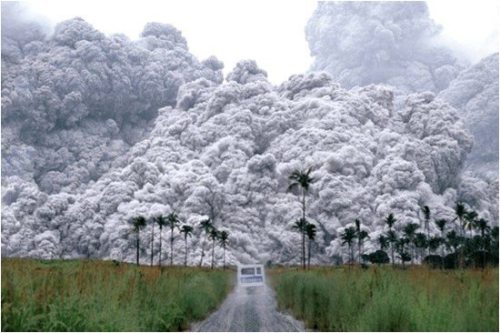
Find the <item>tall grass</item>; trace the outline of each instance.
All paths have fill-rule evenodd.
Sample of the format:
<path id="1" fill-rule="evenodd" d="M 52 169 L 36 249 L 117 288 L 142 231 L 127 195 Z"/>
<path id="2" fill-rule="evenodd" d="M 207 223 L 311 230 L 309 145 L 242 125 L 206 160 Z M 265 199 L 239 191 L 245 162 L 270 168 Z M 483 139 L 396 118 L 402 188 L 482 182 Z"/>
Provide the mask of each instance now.
<path id="1" fill-rule="evenodd" d="M 190 322 L 202 319 L 224 299 L 232 287 L 233 275 L 231 271 L 197 269 L 193 268 L 165 268 L 162 275 L 156 267 L 142 267 L 138 268 L 133 265 L 99 261 L 43 261 L 12 259 L 2 259 L 2 331 L 179 331 L 187 328 Z"/>
<path id="2" fill-rule="evenodd" d="M 383 267 L 366 270 L 341 268 L 318 268 L 307 272 L 290 269 L 277 269 L 270 272 L 271 281 L 276 290 L 279 306 L 284 309 L 289 309 L 300 319 L 304 320 L 308 327 L 322 331 L 498 331 L 499 306 L 498 299 L 498 269 L 490 269 L 482 271 L 447 271 L 431 270 L 421 267 L 402 270 Z"/>

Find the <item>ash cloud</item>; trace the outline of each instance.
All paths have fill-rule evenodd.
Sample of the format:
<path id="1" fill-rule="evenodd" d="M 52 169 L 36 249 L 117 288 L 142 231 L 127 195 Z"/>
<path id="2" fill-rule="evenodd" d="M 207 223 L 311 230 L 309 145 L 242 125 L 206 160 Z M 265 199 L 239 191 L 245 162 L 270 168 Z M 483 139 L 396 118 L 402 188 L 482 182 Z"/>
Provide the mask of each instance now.
<path id="1" fill-rule="evenodd" d="M 24 7 L 18 3 L 2 3 L 2 152 L 3 180 L 11 176 L 18 176 L 28 181 L 34 181 L 44 193 L 57 193 L 63 189 L 74 190 L 81 186 L 97 180 L 121 156 L 134 144 L 146 136 L 159 107 L 176 104 L 177 91 L 182 84 L 202 78 L 216 84 L 222 82 L 222 64 L 214 57 L 202 63 L 189 53 L 186 41 L 180 32 L 169 24 L 153 23 L 146 24 L 141 39 L 131 40 L 122 35 L 107 36 L 95 29 L 81 18 L 76 18 L 59 23 L 54 28 L 53 35 L 42 34 L 42 26 L 36 21 L 29 21 Z"/>
<path id="2" fill-rule="evenodd" d="M 251 60 L 241 61 L 223 82 L 221 62 L 213 57 L 200 62 L 190 54 L 180 31 L 167 24 L 150 23 L 139 40 L 130 40 L 122 35 L 105 36 L 80 18 L 57 24 L 53 34 L 27 43 L 16 59 L 2 55 L 2 144 L 2 253 L 7 256 L 58 258 L 95 257 L 134 261 L 135 238 L 127 221 L 141 213 L 148 217 L 176 211 L 183 222 L 195 225 L 210 216 L 217 227 L 231 231 L 228 262 L 270 261 L 297 264 L 299 236 L 290 226 L 300 214 L 300 203 L 295 195 L 286 191 L 290 172 L 295 168 L 312 167 L 318 182 L 313 185 L 308 200 L 308 219 L 319 226 L 313 263 L 331 262 L 330 256 L 338 252 L 338 230 L 360 218 L 372 234 L 379 232 L 384 217 L 391 211 L 403 221 L 416 221 L 420 204 L 428 204 L 437 218 L 453 219 L 453 206 L 456 200 L 464 200 L 484 218 L 498 224 L 498 191 L 495 183 L 462 176 L 461 172 L 473 142 L 456 110 L 430 92 L 407 94 L 379 84 L 347 90 L 326 72 L 317 72 L 295 75 L 277 87 L 268 82 L 266 72 Z M 209 245 L 197 227 L 189 240 L 190 264 L 198 264 L 202 245 L 207 251 Z M 178 240 L 174 250 L 179 264 L 185 247 Z M 150 244 L 149 228 L 141 234 L 141 244 Z M 150 254 L 144 245 L 141 255 L 144 260 Z M 217 248 L 216 257 L 221 258 L 222 252 Z M 153 248 L 158 251 L 158 236 Z M 403 97 L 397 103 L 395 93 Z"/>
<path id="3" fill-rule="evenodd" d="M 217 84 L 202 78 L 185 84 L 178 90 L 176 107 L 168 106 L 160 109 L 148 136 L 134 145 L 99 179 L 72 191 L 63 188 L 59 194 L 46 195 L 35 185 L 14 177 L 4 191 L 2 247 L 5 254 L 50 257 L 101 257 L 130 261 L 134 259 L 134 237 L 126 221 L 139 214 L 151 217 L 159 213 L 178 212 L 183 223 L 196 224 L 210 216 L 218 228 L 231 231 L 231 243 L 228 253 L 230 263 L 272 260 L 276 262 L 292 263 L 297 261 L 299 236 L 290 226 L 300 213 L 300 203 L 295 195 L 286 191 L 289 173 L 295 168 L 312 167 L 318 182 L 313 185 L 308 200 L 308 219 L 319 226 L 313 262 L 330 262 L 329 257 L 337 247 L 339 229 L 360 217 L 371 233 L 377 233 L 384 218 L 391 211 L 404 221 L 417 221 L 419 204 L 429 204 L 436 217 L 452 219 L 455 199 L 476 198 L 471 203 L 484 217 L 494 221 L 496 206 L 490 200 L 489 183 L 463 182 L 460 173 L 467 154 L 472 146 L 472 140 L 452 107 L 429 92 L 408 95 L 403 106 L 394 103 L 394 91 L 388 87 L 373 85 L 347 91 L 325 73 L 296 74 L 279 86 L 273 86 L 255 62 L 243 61 L 229 74 L 226 83 Z M 194 235 L 188 242 L 191 252 L 189 264 L 198 264 L 202 246 L 209 245 L 196 227 Z M 176 241 L 177 261 L 182 260 L 183 244 Z M 150 244 L 148 230 L 141 235 L 143 244 Z M 222 252 L 216 249 L 216 257 L 221 258 Z"/>
<path id="4" fill-rule="evenodd" d="M 498 95 L 499 87 L 499 78 L 498 65 L 499 61 L 498 52 L 483 59 L 478 63 L 460 73 L 458 77 L 452 82 L 448 88 L 440 92 L 438 97 L 447 101 L 456 108 L 459 109 L 464 122 L 469 130 L 473 135 L 475 140 L 474 147 L 467 161 L 467 169 L 473 174 L 489 179 L 493 179 L 498 178 L 499 143 L 498 138 L 499 129 L 498 125 L 499 121 L 499 99 Z"/>
<path id="5" fill-rule="evenodd" d="M 447 87 L 464 66 L 439 38 L 441 28 L 431 19 L 425 2 L 319 2 L 318 6 L 306 27 L 306 36 L 311 53 L 315 59 L 311 70 L 324 70 L 331 74 L 335 80 L 348 88 L 376 83 L 384 83 L 395 87 L 405 93 L 421 91 L 430 91 L 437 92 Z"/>

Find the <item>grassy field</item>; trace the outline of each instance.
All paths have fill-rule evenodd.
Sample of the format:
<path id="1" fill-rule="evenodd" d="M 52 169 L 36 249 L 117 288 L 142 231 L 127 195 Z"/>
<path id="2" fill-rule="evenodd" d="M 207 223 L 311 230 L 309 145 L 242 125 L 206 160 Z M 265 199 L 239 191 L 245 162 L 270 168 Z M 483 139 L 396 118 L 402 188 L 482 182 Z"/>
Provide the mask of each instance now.
<path id="1" fill-rule="evenodd" d="M 342 268 L 315 268 L 306 272 L 295 269 L 275 269 L 268 272 L 276 292 L 280 308 L 289 310 L 298 318 L 305 321 L 307 327 L 323 331 L 499 331 L 499 318 L 498 269 L 455 271 L 430 270 L 423 267 L 418 267 L 402 270 L 389 267 L 373 268 L 367 270 Z"/>
<path id="2" fill-rule="evenodd" d="M 2 309 L 1 314 L 2 331 L 176 331 L 188 329 L 189 323 L 204 318 L 220 304 L 232 287 L 234 272 L 230 271 L 200 269 L 194 268 L 165 268 L 162 276 L 156 267 L 135 267 L 134 265 L 101 261 L 44 261 L 13 259 L 2 259 Z"/>

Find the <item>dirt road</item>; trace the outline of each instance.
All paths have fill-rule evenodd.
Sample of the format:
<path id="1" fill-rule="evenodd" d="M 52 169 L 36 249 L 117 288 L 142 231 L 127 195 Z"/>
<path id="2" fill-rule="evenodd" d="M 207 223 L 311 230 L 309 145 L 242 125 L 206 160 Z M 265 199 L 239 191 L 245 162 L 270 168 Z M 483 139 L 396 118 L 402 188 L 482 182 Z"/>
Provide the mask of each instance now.
<path id="1" fill-rule="evenodd" d="M 277 306 L 273 290 L 266 285 L 261 287 L 243 287 L 237 286 L 233 292 L 226 299 L 218 310 L 205 320 L 195 324 L 191 327 L 191 331 L 249 331 L 253 332 L 262 331 L 305 331 L 304 325 L 290 316 L 277 311 Z"/>

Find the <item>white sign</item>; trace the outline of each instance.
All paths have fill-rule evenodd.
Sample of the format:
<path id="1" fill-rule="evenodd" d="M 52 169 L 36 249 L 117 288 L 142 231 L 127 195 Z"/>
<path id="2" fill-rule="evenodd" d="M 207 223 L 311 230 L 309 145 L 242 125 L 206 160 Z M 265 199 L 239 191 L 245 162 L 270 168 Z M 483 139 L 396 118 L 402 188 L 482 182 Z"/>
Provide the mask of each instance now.
<path id="1" fill-rule="evenodd" d="M 263 265 L 238 265 L 238 284 L 242 286 L 263 286 L 265 282 L 265 278 L 264 269 Z"/>

